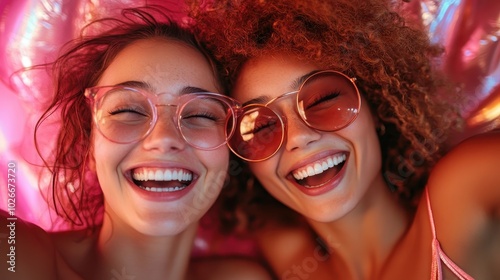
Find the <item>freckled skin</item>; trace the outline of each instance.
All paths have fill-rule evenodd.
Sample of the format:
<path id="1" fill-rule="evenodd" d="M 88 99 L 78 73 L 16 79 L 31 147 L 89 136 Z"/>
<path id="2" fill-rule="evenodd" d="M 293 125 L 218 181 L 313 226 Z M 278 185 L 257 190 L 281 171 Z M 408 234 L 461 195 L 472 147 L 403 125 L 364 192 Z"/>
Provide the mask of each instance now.
<path id="1" fill-rule="evenodd" d="M 172 122 L 172 110 L 158 110 L 159 114 L 158 121 L 152 133 L 140 142 L 128 144 L 119 144 L 111 142 L 98 133 L 94 133 L 94 157 L 96 164 L 96 169 L 105 198 L 107 212 L 115 222 L 120 221 L 139 232 L 156 235 L 177 234 L 200 218 L 214 202 L 222 186 L 228 166 L 228 149 L 224 146 L 212 151 L 204 151 L 193 148 L 184 141 Z M 125 48 L 108 67 L 97 85 L 112 85 L 128 81 L 143 81 L 148 83 L 159 93 L 167 93 L 161 98 L 172 99 L 179 95 L 181 90 L 188 86 L 201 88 L 211 92 L 218 92 L 209 64 L 200 53 L 188 46 L 178 42 L 157 39 L 138 41 Z M 189 167 L 198 173 L 197 183 L 189 194 L 176 201 L 151 203 L 142 199 L 130 191 L 132 187 L 123 175 L 129 168 L 152 162 L 168 162 L 175 166 Z M 187 63 L 191 67 L 184 67 Z"/>

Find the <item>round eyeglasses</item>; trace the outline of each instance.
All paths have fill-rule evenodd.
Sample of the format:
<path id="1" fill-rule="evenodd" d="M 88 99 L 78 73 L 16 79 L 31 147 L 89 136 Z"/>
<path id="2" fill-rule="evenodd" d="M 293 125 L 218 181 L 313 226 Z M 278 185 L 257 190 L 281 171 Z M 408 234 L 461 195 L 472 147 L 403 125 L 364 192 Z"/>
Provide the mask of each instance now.
<path id="1" fill-rule="evenodd" d="M 200 150 L 211 150 L 216 149 L 225 144 L 234 131 L 235 117 L 235 109 L 238 103 L 227 96 L 215 93 L 204 92 L 183 94 L 178 96 L 171 104 L 163 104 L 160 100 L 163 94 L 155 94 L 143 89 L 124 86 L 99 86 L 86 89 L 85 95 L 90 101 L 93 111 L 93 119 L 98 130 L 104 137 L 113 142 L 125 144 L 140 141 L 149 135 L 154 128 L 158 120 L 158 108 L 168 106 L 175 107 L 174 123 L 185 141 L 190 145 Z"/>
<path id="2" fill-rule="evenodd" d="M 354 82 L 356 78 L 351 78 L 340 72 L 327 70 L 314 73 L 305 80 L 297 91 L 289 92 L 275 98 L 264 104 L 250 104 L 245 106 L 238 111 L 234 134 L 228 141 L 229 148 L 238 156 L 246 161 L 255 162 L 266 160 L 274 155 L 280 148 L 285 140 L 286 126 L 282 116 L 277 112 L 269 107 L 273 102 L 286 97 L 295 96 L 295 110 L 306 125 L 312 128 L 322 131 L 335 131 L 345 128 L 355 120 L 360 110 L 361 100 L 359 91 Z"/>

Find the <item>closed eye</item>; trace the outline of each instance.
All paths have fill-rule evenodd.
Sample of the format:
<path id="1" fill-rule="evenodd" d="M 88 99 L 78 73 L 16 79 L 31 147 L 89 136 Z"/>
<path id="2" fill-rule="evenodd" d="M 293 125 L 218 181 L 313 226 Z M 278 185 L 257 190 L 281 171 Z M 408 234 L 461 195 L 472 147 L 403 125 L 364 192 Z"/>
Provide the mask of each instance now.
<path id="1" fill-rule="evenodd" d="M 277 121 L 273 119 L 272 120 L 265 122 L 257 122 L 253 128 L 247 131 L 242 132 L 241 135 L 247 135 L 256 134 L 260 132 L 262 132 L 267 129 L 268 130 L 272 130 L 276 124 Z"/>
<path id="2" fill-rule="evenodd" d="M 204 118 L 208 120 L 218 121 L 221 118 L 210 112 L 201 112 L 194 114 L 181 117 L 184 119 L 197 118 Z"/>
<path id="3" fill-rule="evenodd" d="M 337 98 L 341 93 L 340 91 L 334 91 L 336 92 L 331 92 L 324 94 L 316 96 L 315 97 L 313 101 L 308 104 L 307 103 L 306 109 L 309 109 L 315 106 L 322 105 L 331 101 Z"/>
<path id="4" fill-rule="evenodd" d="M 139 108 L 127 107 L 119 108 L 119 107 L 109 112 L 109 115 L 105 118 L 111 123 L 127 125 L 141 125 L 145 122 L 149 121 L 153 115 L 143 108 Z"/>
<path id="5" fill-rule="evenodd" d="M 193 113 L 186 114 L 181 117 L 182 126 L 186 128 L 195 129 L 212 129 L 224 126 L 225 120 L 225 115 L 207 111 L 201 112 L 202 111 L 192 112 Z"/>
<path id="6" fill-rule="evenodd" d="M 147 116 L 147 113 L 142 110 L 135 109 L 131 108 L 120 108 L 118 109 L 114 109 L 114 110 L 109 112 L 110 115 L 116 115 L 124 113 L 133 113 L 138 114 L 143 116 Z"/>

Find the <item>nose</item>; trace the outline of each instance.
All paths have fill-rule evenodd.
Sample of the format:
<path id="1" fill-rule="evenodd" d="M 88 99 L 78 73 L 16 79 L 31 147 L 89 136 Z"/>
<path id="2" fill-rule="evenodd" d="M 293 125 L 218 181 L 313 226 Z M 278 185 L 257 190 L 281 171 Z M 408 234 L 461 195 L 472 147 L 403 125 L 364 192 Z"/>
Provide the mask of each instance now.
<path id="1" fill-rule="evenodd" d="M 173 116 L 175 113 L 175 107 L 168 108 L 164 107 L 160 107 L 158 110 L 158 118 L 155 125 L 153 129 L 150 133 L 143 141 L 143 147 L 147 150 L 157 150 L 161 152 L 164 152 L 176 150 L 183 150 L 187 144 L 176 125 L 175 119 Z"/>
<path id="2" fill-rule="evenodd" d="M 298 113 L 291 109 L 286 112 L 287 119 L 285 120 L 287 129 L 286 134 L 286 139 L 285 148 L 289 151 L 293 151 L 293 150 L 307 147 L 311 143 L 317 141 L 321 136 L 320 132 L 308 126 L 303 122 Z"/>

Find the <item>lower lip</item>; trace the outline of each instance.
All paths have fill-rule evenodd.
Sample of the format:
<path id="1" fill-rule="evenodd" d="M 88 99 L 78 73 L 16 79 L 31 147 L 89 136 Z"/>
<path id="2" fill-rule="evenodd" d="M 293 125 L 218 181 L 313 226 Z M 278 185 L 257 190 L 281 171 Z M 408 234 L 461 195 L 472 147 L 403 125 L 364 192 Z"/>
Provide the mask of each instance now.
<path id="1" fill-rule="evenodd" d="M 340 183 L 344 177 L 345 176 L 346 168 L 349 158 L 347 158 L 343 165 L 341 170 L 332 178 L 322 186 L 318 187 L 310 188 L 305 187 L 299 184 L 294 180 L 292 179 L 294 184 L 300 191 L 309 196 L 318 196 L 330 191 L 336 188 Z"/>
<path id="2" fill-rule="evenodd" d="M 132 187 L 132 190 L 140 197 L 146 200 L 153 201 L 162 202 L 179 200 L 188 193 L 190 192 L 196 182 L 196 180 L 191 181 L 191 183 L 183 189 L 181 190 L 170 192 L 154 192 L 145 190 L 138 186 L 132 181 L 128 180 Z"/>

